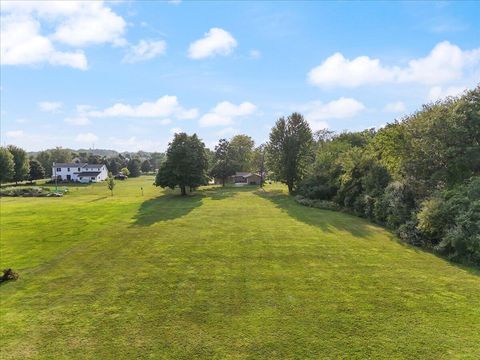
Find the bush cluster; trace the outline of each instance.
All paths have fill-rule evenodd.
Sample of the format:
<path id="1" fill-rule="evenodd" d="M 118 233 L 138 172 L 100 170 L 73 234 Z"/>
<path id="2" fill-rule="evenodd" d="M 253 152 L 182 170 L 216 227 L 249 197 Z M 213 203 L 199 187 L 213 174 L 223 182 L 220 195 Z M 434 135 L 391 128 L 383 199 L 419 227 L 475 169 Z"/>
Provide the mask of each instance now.
<path id="1" fill-rule="evenodd" d="M 316 158 L 307 175 L 297 189 L 299 203 L 308 206 L 334 209 L 328 204 L 333 203 L 338 207 L 385 226 L 395 231 L 401 240 L 413 245 L 428 248 L 453 260 L 480 265 L 480 86 L 456 98 L 451 98 L 424 106 L 421 110 L 379 130 L 371 129 L 360 132 L 345 132 L 340 134 L 322 133 L 316 144 Z"/>

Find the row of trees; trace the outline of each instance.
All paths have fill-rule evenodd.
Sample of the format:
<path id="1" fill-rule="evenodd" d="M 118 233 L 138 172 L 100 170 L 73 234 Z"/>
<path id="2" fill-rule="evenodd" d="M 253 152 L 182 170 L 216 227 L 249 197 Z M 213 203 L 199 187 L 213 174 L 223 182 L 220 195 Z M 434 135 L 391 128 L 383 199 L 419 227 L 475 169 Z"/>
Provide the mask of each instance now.
<path id="1" fill-rule="evenodd" d="M 58 147 L 54 149 L 41 151 L 29 156 L 27 152 L 23 149 L 13 145 L 0 148 L 0 183 L 6 182 L 33 181 L 38 179 L 51 178 L 52 174 L 52 163 L 68 163 L 74 160 L 78 162 L 94 164 L 105 164 L 109 172 L 115 175 L 121 172 L 131 177 L 137 177 L 144 173 L 148 173 L 158 169 L 165 156 L 163 153 L 152 153 L 138 152 L 143 156 L 147 156 L 150 158 L 139 158 L 137 153 L 118 154 L 110 158 L 86 152 L 75 152 L 71 150 Z"/>
<path id="2" fill-rule="evenodd" d="M 370 129 L 359 132 L 345 132 L 338 134 L 326 131 L 313 134 L 300 114 L 293 114 L 286 119 L 279 119 L 272 130 L 267 148 L 267 163 L 273 177 L 287 184 L 290 191 L 312 200 L 332 202 L 347 210 L 393 229 L 405 242 L 431 249 L 454 260 L 480 264 L 480 86 L 458 98 L 451 98 L 432 104 L 426 105 L 419 111 L 379 130 Z"/>
<path id="3" fill-rule="evenodd" d="M 29 160 L 26 151 L 19 147 L 10 144 L 8 147 L 0 147 L 0 183 L 11 182 L 13 181 L 17 183 L 25 180 L 33 181 L 39 179 L 43 179 L 45 176 L 45 171 L 41 163 L 36 160 L 32 159 Z"/>

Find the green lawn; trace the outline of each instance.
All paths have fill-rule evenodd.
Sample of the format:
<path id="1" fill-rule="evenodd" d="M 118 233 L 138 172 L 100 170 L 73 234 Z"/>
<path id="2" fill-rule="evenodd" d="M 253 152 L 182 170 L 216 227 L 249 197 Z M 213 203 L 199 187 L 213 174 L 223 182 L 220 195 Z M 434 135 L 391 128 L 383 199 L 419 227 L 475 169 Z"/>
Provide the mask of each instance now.
<path id="1" fill-rule="evenodd" d="M 105 184 L 74 188 L 64 198 L 1 198 L 1 268 L 12 267 L 20 273 L 20 280 L 0 285 L 0 359 L 294 359 L 345 358 L 480 359 L 480 276 L 478 271 L 453 265 L 431 254 L 402 245 L 387 231 L 353 216 L 299 206 L 277 186 L 268 186 L 265 193 L 255 188 L 206 188 L 186 198 L 152 187 L 153 176 L 117 182 L 114 198 L 110 196 Z"/>

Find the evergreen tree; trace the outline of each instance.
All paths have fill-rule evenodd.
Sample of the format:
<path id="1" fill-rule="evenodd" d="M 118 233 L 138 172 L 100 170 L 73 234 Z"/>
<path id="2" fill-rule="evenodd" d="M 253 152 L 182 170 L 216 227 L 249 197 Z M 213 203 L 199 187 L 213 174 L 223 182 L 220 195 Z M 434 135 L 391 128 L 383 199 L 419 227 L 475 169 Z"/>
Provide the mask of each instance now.
<path id="1" fill-rule="evenodd" d="M 30 170 L 29 173 L 29 180 L 32 181 L 45 178 L 45 173 L 44 169 L 38 160 L 30 160 L 29 163 Z"/>

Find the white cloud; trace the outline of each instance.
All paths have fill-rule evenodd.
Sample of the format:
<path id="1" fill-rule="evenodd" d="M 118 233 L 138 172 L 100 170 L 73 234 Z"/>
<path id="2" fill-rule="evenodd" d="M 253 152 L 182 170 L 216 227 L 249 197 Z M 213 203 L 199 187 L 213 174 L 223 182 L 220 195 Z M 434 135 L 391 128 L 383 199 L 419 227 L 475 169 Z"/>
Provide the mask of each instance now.
<path id="1" fill-rule="evenodd" d="M 429 55 L 423 58 L 415 59 L 410 61 L 407 68 L 402 69 L 398 77 L 399 82 L 417 82 L 432 85 L 444 83 L 462 78 L 464 69 L 475 65 L 480 62 L 480 48 L 472 50 L 462 51 L 458 46 L 450 44 L 447 40 L 436 45 L 432 50 Z"/>
<path id="2" fill-rule="evenodd" d="M 59 65 L 68 66 L 82 70 L 86 70 L 88 67 L 87 60 L 83 52 L 79 50 L 72 52 L 56 51 L 49 38 L 41 35 L 39 22 L 27 16 L 19 17 L 10 15 L 1 17 L 0 50 L 0 59 L 2 65 L 20 65 L 37 64 L 45 62 L 55 65 Z"/>
<path id="3" fill-rule="evenodd" d="M 155 41 L 151 40 L 140 40 L 138 44 L 131 46 L 128 52 L 123 59 L 123 62 L 130 63 L 134 63 L 149 60 L 157 56 L 164 54 L 166 49 L 166 42 L 162 40 Z"/>
<path id="4" fill-rule="evenodd" d="M 180 105 L 176 96 L 165 95 L 154 102 L 144 102 L 138 105 L 133 105 L 121 103 L 117 103 L 110 107 L 100 111 L 91 111 L 87 114 L 94 117 L 146 117 L 144 118 L 157 117 L 174 116 L 179 119 L 192 119 L 198 117 L 198 110 L 194 108 L 190 109 L 185 109 Z"/>
<path id="5" fill-rule="evenodd" d="M 440 86 L 433 86 L 429 91 L 427 98 L 427 100 L 432 102 L 451 96 L 456 96 L 462 94 L 467 88 L 468 87 L 462 86 L 452 86 L 444 88 Z"/>
<path id="6" fill-rule="evenodd" d="M 167 0 L 167 3 L 175 5 L 179 5 L 182 1 L 183 0 Z"/>
<path id="7" fill-rule="evenodd" d="M 383 110 L 386 112 L 393 113 L 400 113 L 406 111 L 406 108 L 404 103 L 400 101 L 395 101 L 397 102 L 394 102 L 386 104 Z"/>
<path id="8" fill-rule="evenodd" d="M 201 117 L 199 122 L 200 126 L 204 127 L 215 126 L 225 126 L 233 124 L 236 117 L 244 116 L 253 114 L 256 111 L 257 107 L 253 104 L 249 102 L 244 102 L 238 105 L 233 104 L 227 101 L 224 101 L 219 103 L 212 109 L 206 114 Z"/>
<path id="9" fill-rule="evenodd" d="M 126 25 L 125 19 L 115 13 L 102 2 L 92 1 L 80 1 L 79 8 L 77 12 L 63 20 L 56 30 L 52 37 L 55 40 L 73 46 L 84 46 L 94 44 L 111 43 L 115 45 L 123 45 L 126 43 L 123 35 Z"/>
<path id="10" fill-rule="evenodd" d="M 124 45 L 126 42 L 123 36 L 126 27 L 126 23 L 123 18 L 115 13 L 101 1 L 2 1 L 1 34 L 1 63 L 5 65 L 21 65 L 47 63 L 54 65 L 62 65 L 84 70 L 88 69 L 88 63 L 85 54 L 79 49 L 72 51 L 59 51 L 54 44 L 56 42 L 77 47 L 81 47 L 93 44 L 111 43 L 115 45 Z M 43 29 L 47 34 L 42 33 Z"/>
<path id="11" fill-rule="evenodd" d="M 329 127 L 326 120 L 333 119 L 339 119 L 350 118 L 355 116 L 365 109 L 364 104 L 352 98 L 340 97 L 342 98 L 325 103 L 318 101 L 313 101 L 303 105 L 299 106 L 299 109 L 305 113 L 305 117 L 314 131 Z"/>
<path id="12" fill-rule="evenodd" d="M 48 112 L 54 112 L 58 111 L 62 106 L 62 103 L 60 102 L 55 102 L 45 101 L 41 101 L 43 102 L 39 102 L 38 105 L 41 111 Z"/>
<path id="13" fill-rule="evenodd" d="M 177 127 L 173 128 L 171 128 L 170 131 L 172 134 L 179 133 L 183 132 L 182 131 L 182 129 Z"/>
<path id="14" fill-rule="evenodd" d="M 23 138 L 22 137 L 24 136 L 24 132 L 21 130 L 15 130 L 11 131 L 8 131 L 5 133 L 6 137 L 13 139 Z"/>
<path id="15" fill-rule="evenodd" d="M 82 116 L 77 116 L 79 117 L 69 117 L 64 119 L 65 122 L 76 126 L 85 126 L 90 124 L 90 120 L 86 117 Z"/>
<path id="16" fill-rule="evenodd" d="M 392 82 L 401 83 L 411 82 L 430 85 L 434 85 L 446 83 L 463 78 L 466 72 L 475 68 L 480 62 L 480 48 L 469 50 L 464 50 L 446 41 L 437 44 L 427 56 L 409 61 L 407 66 L 403 67 L 396 66 L 390 67 L 382 65 L 379 59 L 373 59 L 366 56 L 361 56 L 351 60 L 347 59 L 340 53 L 336 53 L 328 58 L 321 64 L 311 70 L 308 74 L 309 83 L 322 87 L 354 87 L 371 84 Z"/>
<path id="17" fill-rule="evenodd" d="M 203 38 L 191 43 L 188 52 L 188 56 L 193 59 L 201 59 L 217 55 L 229 55 L 237 45 L 237 42 L 233 36 L 228 32 L 220 28 L 211 28 L 204 36 Z"/>
<path id="18" fill-rule="evenodd" d="M 92 143 L 98 140 L 98 138 L 95 134 L 91 133 L 81 133 L 77 135 L 78 136 L 74 139 L 78 142 L 83 143 Z"/>
<path id="19" fill-rule="evenodd" d="M 394 71 L 383 67 L 380 63 L 380 59 L 372 59 L 367 56 L 361 56 L 351 60 L 347 59 L 340 53 L 335 53 L 318 66 L 312 69 L 308 74 L 308 80 L 313 84 L 318 86 L 327 87 L 339 86 L 346 87 L 355 87 L 361 85 L 378 83 L 394 80 Z"/>

